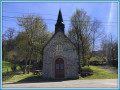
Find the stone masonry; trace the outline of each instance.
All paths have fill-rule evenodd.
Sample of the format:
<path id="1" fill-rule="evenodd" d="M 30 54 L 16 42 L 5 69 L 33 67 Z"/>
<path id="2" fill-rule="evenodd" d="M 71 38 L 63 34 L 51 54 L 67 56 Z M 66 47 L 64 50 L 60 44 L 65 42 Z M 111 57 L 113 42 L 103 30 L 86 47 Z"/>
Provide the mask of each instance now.
<path id="1" fill-rule="evenodd" d="M 62 58 L 64 61 L 64 78 L 78 78 L 78 72 L 77 57 L 77 52 L 76 48 L 73 44 L 64 33 L 64 30 L 60 31 L 62 30 L 58 27 L 62 24 L 58 24 L 60 25 L 56 25 L 56 31 L 55 33 L 48 42 L 45 46 L 43 50 L 43 68 L 42 73 L 43 71 L 43 77 L 46 78 L 55 78 L 55 60 L 58 58 Z M 61 50 L 57 50 L 57 48 L 60 44 L 61 48 Z M 60 21 L 60 18 L 62 20 L 60 15 L 59 14 L 58 21 Z M 58 13 L 61 14 L 61 12 Z M 64 26 L 63 24 L 62 26 Z"/>

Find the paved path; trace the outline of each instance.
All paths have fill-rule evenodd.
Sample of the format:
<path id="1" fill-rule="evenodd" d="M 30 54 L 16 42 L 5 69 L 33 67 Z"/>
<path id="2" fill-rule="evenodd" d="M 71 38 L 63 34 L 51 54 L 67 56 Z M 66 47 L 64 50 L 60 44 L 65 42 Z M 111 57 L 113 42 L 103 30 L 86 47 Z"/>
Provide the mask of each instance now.
<path id="1" fill-rule="evenodd" d="M 2 88 L 118 88 L 118 80 L 116 79 L 95 79 L 93 80 L 72 80 L 62 81 L 48 82 L 42 82 L 28 83 L 19 83 L 21 82 L 17 83 L 18 82 L 10 83 L 4 83 L 2 84 Z"/>

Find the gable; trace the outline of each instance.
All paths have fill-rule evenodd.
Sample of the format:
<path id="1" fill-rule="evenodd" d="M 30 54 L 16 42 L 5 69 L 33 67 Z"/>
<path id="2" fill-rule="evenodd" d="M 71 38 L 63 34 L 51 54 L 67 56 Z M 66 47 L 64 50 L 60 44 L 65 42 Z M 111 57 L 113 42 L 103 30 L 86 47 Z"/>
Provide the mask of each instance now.
<path id="1" fill-rule="evenodd" d="M 49 44 L 53 39 L 57 39 L 59 43 L 60 38 L 61 39 L 64 39 L 64 41 L 68 42 L 72 47 L 76 49 L 76 47 L 66 35 L 60 31 L 55 33 L 54 34 L 48 41 L 44 46 L 43 49 L 44 51 L 44 49 L 48 44 L 49 46 Z"/>

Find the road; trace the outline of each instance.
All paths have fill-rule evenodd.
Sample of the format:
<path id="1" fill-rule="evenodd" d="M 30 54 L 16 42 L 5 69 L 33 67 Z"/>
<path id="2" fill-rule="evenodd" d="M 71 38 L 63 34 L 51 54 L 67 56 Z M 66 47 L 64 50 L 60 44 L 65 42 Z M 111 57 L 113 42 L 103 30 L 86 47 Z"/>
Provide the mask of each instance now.
<path id="1" fill-rule="evenodd" d="M 69 89 L 67 88 L 113 88 L 111 89 L 116 88 L 118 88 L 118 79 L 95 79 L 93 80 L 74 80 L 60 81 L 46 82 L 48 81 L 44 82 L 41 82 L 27 83 L 14 82 L 2 83 L 2 87 L 3 89 L 8 88 L 15 88 L 13 89 L 18 88 L 23 88 L 21 89 L 26 88 L 63 88 L 61 89 L 65 88 Z"/>

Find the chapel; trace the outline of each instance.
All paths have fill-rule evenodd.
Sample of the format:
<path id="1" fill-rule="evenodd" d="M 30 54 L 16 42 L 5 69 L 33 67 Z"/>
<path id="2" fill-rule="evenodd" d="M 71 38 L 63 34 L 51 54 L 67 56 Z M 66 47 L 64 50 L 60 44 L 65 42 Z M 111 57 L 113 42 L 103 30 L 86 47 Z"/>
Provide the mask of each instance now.
<path id="1" fill-rule="evenodd" d="M 55 33 L 53 35 L 48 41 L 43 48 L 43 66 L 42 71 L 44 79 L 45 78 L 55 78 L 53 79 L 58 78 L 78 78 L 79 75 L 78 72 L 77 55 L 77 50 L 75 46 L 65 34 L 65 24 L 64 26 L 61 10 L 59 10 L 59 12 L 56 24 L 55 25 Z"/>

